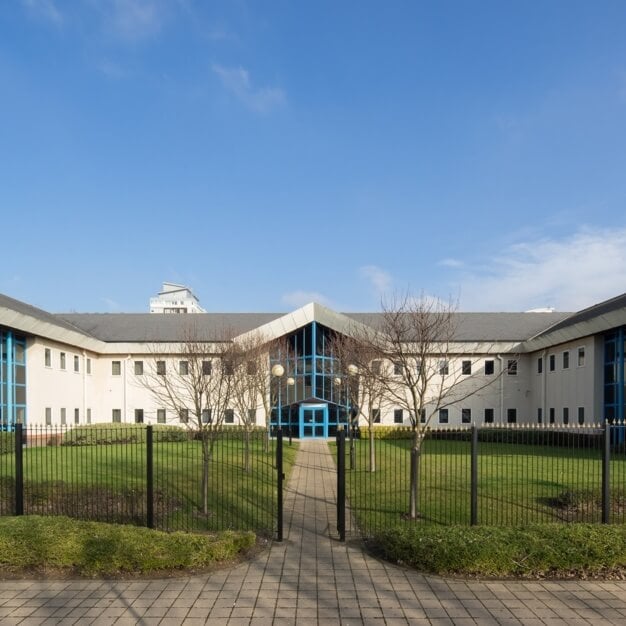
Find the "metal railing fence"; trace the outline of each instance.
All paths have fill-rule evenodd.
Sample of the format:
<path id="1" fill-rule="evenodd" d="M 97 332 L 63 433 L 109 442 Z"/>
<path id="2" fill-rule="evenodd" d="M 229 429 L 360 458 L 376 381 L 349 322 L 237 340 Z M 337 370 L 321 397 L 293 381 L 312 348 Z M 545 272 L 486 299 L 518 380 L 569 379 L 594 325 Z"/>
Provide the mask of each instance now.
<path id="1" fill-rule="evenodd" d="M 365 428 L 356 443 L 354 468 L 345 470 L 346 496 L 351 514 L 350 530 L 368 536 L 383 528 L 409 523 L 428 523 L 444 525 L 519 525 L 557 522 L 626 523 L 626 425 L 606 423 L 600 426 L 508 425 L 489 425 L 454 428 L 430 428 L 425 431 L 418 453 L 414 452 L 413 430 L 405 428 L 379 428 L 374 430 L 374 439 L 370 442 L 369 433 Z M 417 482 L 415 515 L 410 515 L 411 457 L 417 458 Z"/>
<path id="2" fill-rule="evenodd" d="M 277 517 L 276 440 L 268 444 L 266 430 L 227 428 L 210 432 L 205 447 L 198 431 L 147 425 L 112 425 L 69 428 L 55 427 L 22 427 L 18 425 L 13 433 L 0 433 L 0 515 L 64 515 L 80 519 L 140 525 L 166 530 L 202 531 L 230 529 L 250 530 L 269 535 L 276 531 Z M 203 477 L 205 469 L 207 489 L 203 489 Z"/>

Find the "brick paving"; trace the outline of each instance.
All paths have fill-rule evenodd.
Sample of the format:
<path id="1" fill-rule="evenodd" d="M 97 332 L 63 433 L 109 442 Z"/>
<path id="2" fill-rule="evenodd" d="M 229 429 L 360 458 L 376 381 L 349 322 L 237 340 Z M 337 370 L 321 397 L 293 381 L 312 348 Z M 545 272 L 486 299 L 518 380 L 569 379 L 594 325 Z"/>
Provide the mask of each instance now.
<path id="1" fill-rule="evenodd" d="M 561 582 L 490 582 L 451 580 L 427 576 L 376 560 L 363 552 L 358 542 L 338 543 L 334 512 L 336 479 L 333 460 L 324 441 L 308 440 L 302 442 L 285 497 L 285 542 L 274 544 L 256 559 L 233 568 L 198 577 L 161 580 L 80 580 L 0 581 L 0 624 L 45 624 L 150 624 L 307 625 L 350 625 L 491 624 L 565 625 L 586 624 L 626 624 L 626 582 L 565 581 Z"/>

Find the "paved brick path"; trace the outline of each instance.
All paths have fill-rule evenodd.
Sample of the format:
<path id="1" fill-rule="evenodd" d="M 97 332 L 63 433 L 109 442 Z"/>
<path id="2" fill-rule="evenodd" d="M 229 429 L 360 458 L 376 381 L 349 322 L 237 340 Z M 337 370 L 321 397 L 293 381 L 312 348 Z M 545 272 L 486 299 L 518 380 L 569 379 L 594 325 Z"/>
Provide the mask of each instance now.
<path id="1" fill-rule="evenodd" d="M 201 577 L 164 580 L 118 581 L 0 581 L 0 624 L 205 624 L 344 624 L 539 624 L 626 624 L 626 582 L 465 582 L 430 577 L 377 561 L 362 552 L 357 543 L 339 544 L 334 519 L 335 474 L 333 462 L 324 441 L 303 441 L 286 495 L 285 542 L 273 546 L 254 561 Z"/>

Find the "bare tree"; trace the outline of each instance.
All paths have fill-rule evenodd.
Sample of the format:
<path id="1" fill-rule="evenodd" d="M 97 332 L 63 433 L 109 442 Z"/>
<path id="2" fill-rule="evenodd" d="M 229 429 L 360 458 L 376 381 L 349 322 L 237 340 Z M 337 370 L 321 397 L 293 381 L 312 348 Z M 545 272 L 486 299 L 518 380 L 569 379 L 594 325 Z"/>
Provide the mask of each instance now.
<path id="1" fill-rule="evenodd" d="M 202 513 L 208 515 L 209 468 L 215 443 L 230 406 L 233 387 L 233 364 L 231 360 L 231 333 L 223 331 L 217 341 L 206 341 L 200 337 L 197 327 L 191 322 L 184 329 L 182 343 L 169 355 L 162 354 L 157 346 L 152 352 L 153 360 L 144 371 L 140 383 L 151 392 L 157 405 L 165 409 L 200 438 L 202 450 Z"/>
<path id="2" fill-rule="evenodd" d="M 425 297 L 414 298 L 407 295 L 383 304 L 379 323 L 375 329 L 357 328 L 352 335 L 358 341 L 366 346 L 367 351 L 380 355 L 381 363 L 375 374 L 388 402 L 407 411 L 412 431 L 409 509 L 409 516 L 412 520 L 418 517 L 418 498 L 421 449 L 426 431 L 433 417 L 442 409 L 479 393 L 484 388 L 494 382 L 496 376 L 480 379 L 467 375 L 467 370 L 458 367 L 456 356 L 460 351 L 455 345 L 458 318 L 456 304 Z"/>
<path id="3" fill-rule="evenodd" d="M 340 334 L 335 334 L 331 343 L 331 352 L 337 361 L 349 416 L 351 456 L 351 467 L 354 467 L 354 431 L 360 417 L 364 419 L 368 426 L 369 472 L 376 472 L 376 452 L 374 442 L 374 425 L 377 413 L 380 415 L 385 396 L 385 388 L 380 370 L 384 365 L 383 356 L 376 345 L 371 342 L 364 342 L 353 336 Z"/>

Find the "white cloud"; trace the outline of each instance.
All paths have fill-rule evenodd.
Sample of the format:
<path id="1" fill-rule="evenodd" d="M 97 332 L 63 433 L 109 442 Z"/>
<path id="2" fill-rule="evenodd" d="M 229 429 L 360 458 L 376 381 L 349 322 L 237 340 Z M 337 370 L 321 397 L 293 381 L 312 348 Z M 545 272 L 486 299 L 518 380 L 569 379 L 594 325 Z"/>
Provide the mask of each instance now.
<path id="1" fill-rule="evenodd" d="M 272 87 L 253 87 L 248 71 L 241 67 L 229 68 L 213 63 L 212 70 L 220 79 L 225 88 L 231 93 L 243 104 L 248 108 L 259 113 L 267 113 L 284 105 L 286 101 L 286 97 L 283 89 Z"/>
<path id="2" fill-rule="evenodd" d="M 314 302 L 330 307 L 333 306 L 329 298 L 318 292 L 310 291 L 298 290 L 284 294 L 281 298 L 281 301 L 290 307 L 299 308 L 309 303 Z"/>
<path id="3" fill-rule="evenodd" d="M 158 34 L 163 26 L 167 5 L 161 0 L 109 0 L 108 4 L 99 6 L 105 10 L 105 21 L 109 29 L 113 31 L 120 38 L 131 41 L 140 40 Z"/>
<path id="4" fill-rule="evenodd" d="M 371 286 L 378 296 L 382 296 L 389 292 L 392 286 L 393 280 L 391 275 L 384 270 L 374 265 L 368 265 L 360 268 L 359 272 L 361 276 L 368 280 Z"/>
<path id="5" fill-rule="evenodd" d="M 508 251 L 491 260 L 490 265 L 461 277 L 461 310 L 526 310 L 541 307 L 553 307 L 561 311 L 576 311 L 626 291 L 626 229 L 598 229 L 584 228 L 564 239 L 546 238 L 518 243 Z"/>
<path id="6" fill-rule="evenodd" d="M 57 25 L 61 25 L 64 21 L 64 16 L 56 6 L 54 0 L 21 0 L 23 5 L 32 16 L 48 21 Z"/>

